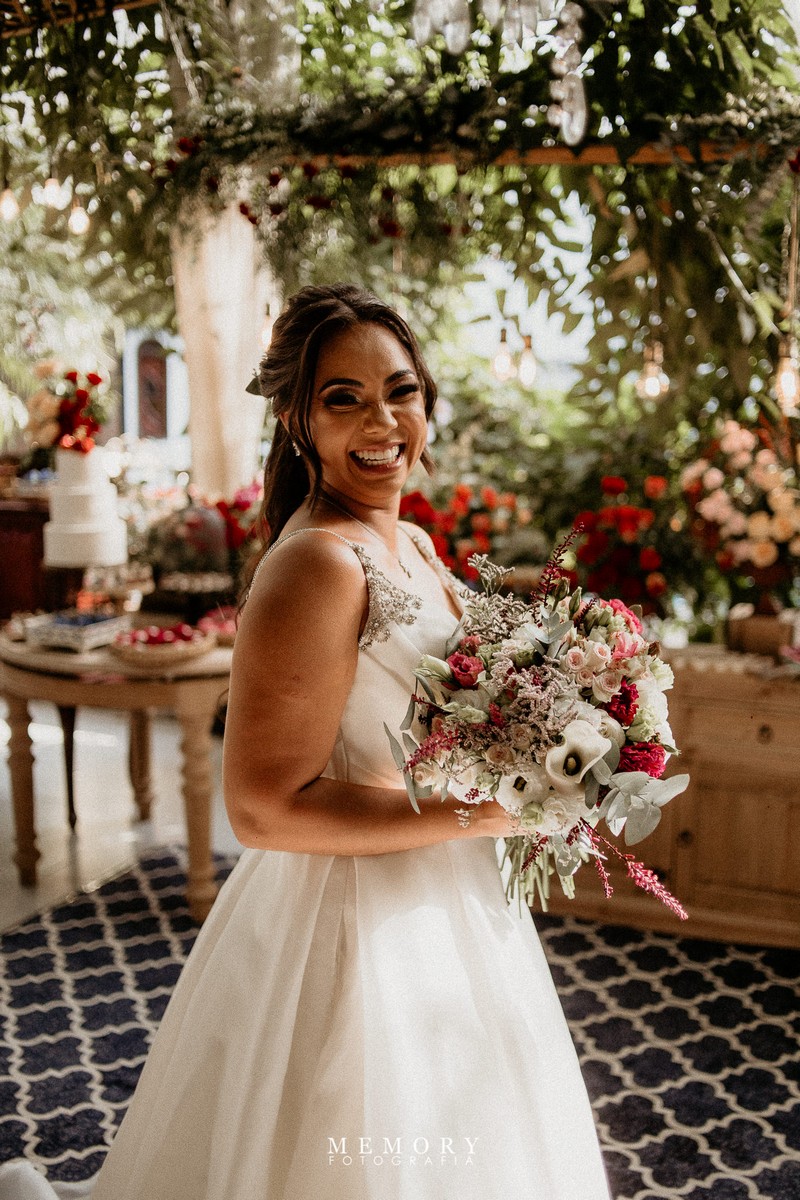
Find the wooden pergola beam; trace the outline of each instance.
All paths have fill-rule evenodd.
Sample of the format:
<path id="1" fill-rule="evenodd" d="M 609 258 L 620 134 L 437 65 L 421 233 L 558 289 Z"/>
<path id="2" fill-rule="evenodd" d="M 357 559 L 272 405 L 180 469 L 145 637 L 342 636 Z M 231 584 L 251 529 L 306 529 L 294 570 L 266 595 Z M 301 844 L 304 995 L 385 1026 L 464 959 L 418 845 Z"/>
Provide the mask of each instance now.
<path id="1" fill-rule="evenodd" d="M 132 9 L 144 7 L 154 7 L 154 0 L 0 0 L 0 38 L 27 36 L 43 28 L 94 19 L 108 14 L 116 9 Z"/>
<path id="2" fill-rule="evenodd" d="M 704 164 L 726 162 L 742 156 L 762 157 L 768 150 L 763 144 L 739 140 L 734 143 L 722 143 L 707 139 L 699 143 L 696 151 L 684 145 L 669 146 L 656 143 L 645 144 L 629 156 L 621 155 L 616 146 L 600 142 L 590 143 L 574 150 L 561 144 L 524 150 L 506 149 L 489 161 L 468 150 L 454 148 L 431 152 L 400 152 L 388 155 L 340 154 L 302 156 L 302 160 L 322 168 L 329 166 L 358 168 L 372 164 L 384 167 L 415 165 L 473 165 L 481 162 L 493 166 L 521 165 L 526 166 L 611 166 L 615 165 L 668 166 L 677 162 Z M 276 155 L 283 162 L 291 161 Z"/>

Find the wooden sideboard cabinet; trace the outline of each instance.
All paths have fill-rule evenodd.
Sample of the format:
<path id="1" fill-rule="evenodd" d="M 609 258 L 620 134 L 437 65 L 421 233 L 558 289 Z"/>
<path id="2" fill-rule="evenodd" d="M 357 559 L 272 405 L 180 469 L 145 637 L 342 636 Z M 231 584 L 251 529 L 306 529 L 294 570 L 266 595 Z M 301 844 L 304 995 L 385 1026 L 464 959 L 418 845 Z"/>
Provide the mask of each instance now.
<path id="1" fill-rule="evenodd" d="M 591 864 L 582 867 L 576 880 L 576 899 L 568 902 L 553 879 L 550 910 L 697 937 L 756 944 L 800 947 L 800 678 L 768 674 L 768 660 L 697 647 L 671 655 L 676 682 L 669 696 L 671 723 L 681 755 L 671 761 L 670 774 L 689 772 L 690 787 L 665 807 L 661 823 L 652 836 L 634 847 L 620 847 L 651 866 L 689 912 L 689 920 L 681 923 L 659 901 L 631 885 L 622 868 L 611 863 L 615 895 L 607 902 Z"/>

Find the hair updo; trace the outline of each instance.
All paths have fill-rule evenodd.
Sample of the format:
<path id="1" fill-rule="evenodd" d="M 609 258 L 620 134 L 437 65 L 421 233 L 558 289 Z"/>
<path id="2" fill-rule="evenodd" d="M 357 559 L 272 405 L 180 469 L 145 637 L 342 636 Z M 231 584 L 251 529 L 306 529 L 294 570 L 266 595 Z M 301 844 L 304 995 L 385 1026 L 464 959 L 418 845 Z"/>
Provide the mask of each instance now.
<path id="1" fill-rule="evenodd" d="M 321 487 L 321 464 L 310 434 L 310 419 L 314 382 L 320 350 L 331 337 L 360 324 L 377 324 L 389 330 L 409 354 L 419 380 L 428 419 L 436 401 L 436 386 L 424 362 L 415 336 L 400 314 L 371 293 L 350 284 L 339 283 L 326 286 L 307 286 L 292 296 L 275 323 L 270 345 L 260 364 L 258 377 L 261 394 L 272 402 L 272 412 L 278 419 L 264 474 L 264 498 L 259 519 L 259 532 L 266 547 L 275 541 L 291 516 L 309 494 L 313 505 Z M 426 449 L 421 460 L 428 470 L 432 464 Z M 293 441 L 300 453 L 294 453 Z"/>

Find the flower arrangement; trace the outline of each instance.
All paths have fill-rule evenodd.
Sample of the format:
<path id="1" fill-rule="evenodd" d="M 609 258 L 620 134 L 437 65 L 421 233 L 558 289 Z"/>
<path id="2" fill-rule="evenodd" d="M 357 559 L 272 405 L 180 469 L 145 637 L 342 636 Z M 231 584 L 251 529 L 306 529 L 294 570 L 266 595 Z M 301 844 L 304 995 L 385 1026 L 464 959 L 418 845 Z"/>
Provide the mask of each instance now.
<path id="1" fill-rule="evenodd" d="M 668 581 L 664 573 L 661 530 L 665 513 L 657 511 L 668 490 L 668 480 L 662 475 L 648 475 L 642 483 L 643 503 L 634 504 L 630 500 L 634 490 L 624 476 L 606 475 L 599 480 L 603 501 L 597 510 L 585 510 L 576 515 L 573 527 L 585 535 L 576 552 L 579 578 L 586 589 L 602 597 L 617 595 L 628 604 L 639 604 L 644 613 L 662 615 L 668 590 Z"/>
<path id="2" fill-rule="evenodd" d="M 230 560 L 230 568 L 233 575 L 238 576 L 257 532 L 257 521 L 263 494 L 263 484 L 257 480 L 249 485 L 237 490 L 231 500 L 218 500 L 215 507 L 222 516 L 225 523 L 225 534 Z"/>
<path id="3" fill-rule="evenodd" d="M 466 483 L 457 483 L 449 494 L 444 494 L 438 508 L 420 491 L 410 492 L 401 499 L 400 518 L 414 522 L 430 534 L 437 553 L 447 567 L 466 583 L 478 581 L 478 571 L 469 561 L 474 554 L 486 554 L 505 562 L 510 557 L 537 557 L 538 537 L 532 527 L 532 511 L 512 491 L 500 492 L 489 484 L 476 489 Z"/>
<path id="4" fill-rule="evenodd" d="M 104 379 L 94 371 L 82 374 L 72 368 L 60 375 L 50 374 L 54 368 L 48 363 L 41 366 L 42 387 L 28 400 L 28 421 L 26 436 L 32 448 L 48 449 L 55 448 L 87 453 L 95 447 L 95 435 L 107 417 L 107 406 L 99 391 Z"/>
<path id="5" fill-rule="evenodd" d="M 254 532 L 262 491 L 260 483 L 256 482 L 249 486 L 239 489 L 230 500 L 209 501 L 192 495 L 177 508 L 173 507 L 159 514 L 142 536 L 137 556 L 151 565 L 158 578 L 174 573 L 212 573 L 228 575 L 229 581 L 226 590 L 234 590 L 234 584 Z"/>
<path id="6" fill-rule="evenodd" d="M 680 483 L 689 509 L 691 533 L 729 581 L 733 601 L 755 600 L 758 611 L 767 613 L 800 603 L 800 479 L 798 475 L 798 452 L 788 437 L 761 425 L 753 430 L 732 419 L 722 422 L 717 437 L 707 445 L 702 455 L 683 470 Z"/>
<path id="7" fill-rule="evenodd" d="M 386 728 L 414 808 L 437 787 L 468 807 L 494 798 L 514 817 L 520 834 L 506 842 L 513 872 L 509 886 L 531 903 L 538 894 L 545 908 L 550 874 L 555 870 L 566 895 L 574 896 L 574 875 L 583 862 L 592 859 L 609 897 L 612 890 L 604 859 L 610 853 L 620 857 L 630 878 L 683 918 L 686 912 L 648 869 L 603 837 L 596 828 L 602 818 L 614 836 L 624 831 L 626 844 L 639 842 L 657 827 L 663 805 L 686 788 L 688 775 L 661 779 L 670 756 L 675 754 L 664 692 L 672 685 L 672 671 L 644 636 L 639 616 L 620 600 L 585 600 L 561 575 L 560 561 L 570 537 L 549 561 L 531 604 L 501 592 L 507 572 L 479 554 L 471 560 L 484 590 L 467 601 L 463 618 L 447 646 L 445 660 L 425 655 L 414 672 L 421 690 L 413 696 L 401 730 L 403 744 Z M 469 822 L 470 807 L 459 809 L 460 820 Z"/>

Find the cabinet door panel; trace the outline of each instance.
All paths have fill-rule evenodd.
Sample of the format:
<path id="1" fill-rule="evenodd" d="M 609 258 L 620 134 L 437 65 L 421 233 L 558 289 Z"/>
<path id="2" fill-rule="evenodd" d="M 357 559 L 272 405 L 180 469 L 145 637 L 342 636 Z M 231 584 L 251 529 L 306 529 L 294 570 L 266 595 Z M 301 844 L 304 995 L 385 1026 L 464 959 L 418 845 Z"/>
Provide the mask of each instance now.
<path id="1" fill-rule="evenodd" d="M 718 771 L 705 762 L 696 763 L 687 797 L 687 828 L 677 837 L 678 874 L 687 904 L 739 914 L 750 919 L 783 919 L 800 921 L 800 900 L 797 881 L 800 876 L 800 798 L 786 796 L 786 779 Z"/>

